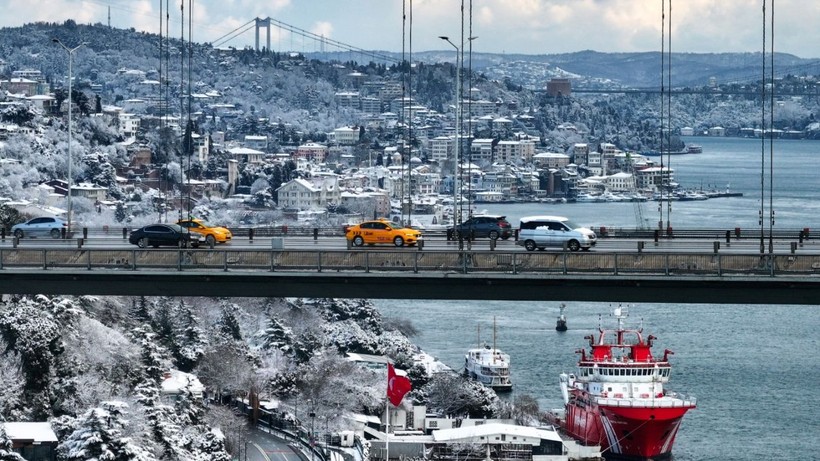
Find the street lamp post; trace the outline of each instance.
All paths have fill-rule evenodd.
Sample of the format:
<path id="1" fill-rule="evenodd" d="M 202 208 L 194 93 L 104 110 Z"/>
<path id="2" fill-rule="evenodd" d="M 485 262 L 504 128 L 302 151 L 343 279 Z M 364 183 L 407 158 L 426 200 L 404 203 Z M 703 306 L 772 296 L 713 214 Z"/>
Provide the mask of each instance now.
<path id="1" fill-rule="evenodd" d="M 454 158 L 453 187 L 453 238 L 460 241 L 458 233 L 458 216 L 457 212 L 458 192 L 458 173 L 460 158 L 460 151 L 461 149 L 459 136 L 460 132 L 461 78 L 461 71 L 459 58 L 460 56 L 460 48 L 452 42 L 447 36 L 439 36 L 439 38 L 445 41 L 453 47 L 456 51 L 456 57 L 455 61 L 456 75 L 455 112 L 455 142 L 456 142 Z"/>
<path id="2" fill-rule="evenodd" d="M 315 457 L 315 449 L 314 428 L 314 424 L 316 415 L 314 411 L 310 411 L 309 415 L 311 419 L 311 432 L 309 438 L 310 445 L 311 449 L 311 461 L 314 461 Z"/>
<path id="3" fill-rule="evenodd" d="M 67 233 L 69 236 L 71 232 L 72 214 L 72 125 L 72 108 L 73 56 L 74 52 L 86 44 L 86 42 L 81 43 L 73 48 L 69 48 L 58 39 L 53 37 L 52 42 L 56 43 L 62 47 L 67 53 L 69 58 L 68 77 L 69 83 L 68 106 L 68 162 L 67 185 Z"/>
<path id="4" fill-rule="evenodd" d="M 461 59 L 463 44 L 461 48 L 455 44 L 446 36 L 439 36 L 439 38 L 450 44 L 456 51 L 456 59 L 455 63 L 456 69 L 456 90 L 455 113 L 455 138 L 456 144 L 453 183 L 453 237 L 459 241 L 459 249 L 461 249 L 462 242 L 459 235 L 457 226 L 460 222 L 460 210 L 457 206 L 459 197 L 460 184 L 461 178 L 459 172 L 461 161 L 461 148 L 462 140 L 460 139 L 462 110 L 462 63 Z M 477 36 L 471 36 L 466 40 L 471 41 L 477 39 Z"/>

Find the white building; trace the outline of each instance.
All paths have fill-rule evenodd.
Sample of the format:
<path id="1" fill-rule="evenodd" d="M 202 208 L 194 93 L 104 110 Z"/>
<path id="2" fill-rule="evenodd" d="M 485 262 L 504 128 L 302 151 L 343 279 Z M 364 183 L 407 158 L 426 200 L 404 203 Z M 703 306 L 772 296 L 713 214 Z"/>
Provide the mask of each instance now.
<path id="1" fill-rule="evenodd" d="M 295 208 L 301 210 L 308 210 L 325 209 L 328 205 L 341 203 L 341 192 L 338 186 L 338 178 L 335 176 L 324 176 L 310 180 L 298 178 L 285 183 L 276 190 L 278 195 L 278 202 L 281 207 L 288 208 Z"/>
<path id="2" fill-rule="evenodd" d="M 455 148 L 455 142 L 453 137 L 445 136 L 439 136 L 430 140 L 429 145 L 429 160 L 440 163 L 440 164 L 448 160 L 452 160 L 453 156 L 452 152 Z"/>
<path id="3" fill-rule="evenodd" d="M 231 154 L 233 158 L 240 162 L 247 163 L 262 163 L 264 158 L 264 152 L 254 149 L 246 147 L 235 147 L 228 150 L 229 153 Z"/>
<path id="4" fill-rule="evenodd" d="M 353 145 L 358 143 L 360 139 L 360 129 L 357 127 L 341 127 L 333 130 L 332 136 L 337 144 L 344 145 Z"/>

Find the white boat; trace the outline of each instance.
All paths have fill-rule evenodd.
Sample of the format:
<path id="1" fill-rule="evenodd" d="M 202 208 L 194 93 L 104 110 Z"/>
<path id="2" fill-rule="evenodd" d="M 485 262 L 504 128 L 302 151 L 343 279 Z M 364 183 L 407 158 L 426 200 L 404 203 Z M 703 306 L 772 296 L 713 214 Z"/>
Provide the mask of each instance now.
<path id="1" fill-rule="evenodd" d="M 479 347 L 470 349 L 465 356 L 465 367 L 464 374 L 469 377 L 496 391 L 512 391 L 512 382 L 510 376 L 510 356 L 495 347 L 495 321 L 494 319 L 493 330 L 493 346 L 480 343 L 480 328 L 479 331 Z"/>

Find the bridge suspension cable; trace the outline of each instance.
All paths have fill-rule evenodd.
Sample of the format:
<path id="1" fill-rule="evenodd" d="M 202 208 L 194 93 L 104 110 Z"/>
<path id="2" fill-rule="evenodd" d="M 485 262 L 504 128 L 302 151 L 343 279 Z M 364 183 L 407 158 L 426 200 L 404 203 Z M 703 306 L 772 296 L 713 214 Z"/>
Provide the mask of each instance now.
<path id="1" fill-rule="evenodd" d="M 322 36 L 304 29 L 303 29 L 269 17 L 264 20 L 280 29 L 301 37 L 313 40 L 323 45 L 329 45 L 342 50 L 351 52 L 366 56 L 375 60 L 391 63 L 399 63 L 401 60 L 388 55 L 368 50 Z M 230 32 L 220 37 L 211 44 L 215 47 L 221 46 L 254 28 L 261 18 L 255 18 L 236 28 Z"/>
<path id="2" fill-rule="evenodd" d="M 254 27 L 256 19 L 253 19 L 222 36 L 216 39 L 212 44 L 212 46 L 217 47 L 221 46 L 240 35 Z"/>
<path id="3" fill-rule="evenodd" d="M 331 39 L 297 27 L 272 18 L 267 18 L 271 23 L 279 28 L 303 37 L 315 40 L 323 44 L 327 44 L 343 50 L 353 52 L 379 60 L 395 63 L 401 62 L 400 60 L 390 56 L 351 45 L 335 40 Z"/>

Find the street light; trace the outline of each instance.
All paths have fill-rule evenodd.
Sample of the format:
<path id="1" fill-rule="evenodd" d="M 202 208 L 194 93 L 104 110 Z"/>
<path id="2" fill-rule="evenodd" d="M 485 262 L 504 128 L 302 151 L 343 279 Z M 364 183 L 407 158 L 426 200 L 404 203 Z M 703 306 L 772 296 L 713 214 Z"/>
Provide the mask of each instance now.
<path id="1" fill-rule="evenodd" d="M 453 237 L 458 240 L 461 250 L 461 240 L 459 239 L 457 226 L 459 222 L 460 217 L 456 207 L 458 200 L 459 169 L 461 161 L 461 141 L 459 137 L 461 129 L 461 104 L 462 100 L 461 75 L 461 63 L 460 58 L 462 48 L 453 43 L 448 36 L 439 36 L 439 38 L 450 44 L 456 51 L 456 59 L 455 64 L 457 73 L 456 78 L 455 115 L 455 138 L 456 144 L 453 183 Z M 477 36 L 471 36 L 466 40 L 471 41 L 477 39 Z"/>
<path id="2" fill-rule="evenodd" d="M 72 218 L 72 162 L 72 84 L 73 78 L 72 74 L 73 64 L 73 53 L 77 50 L 88 43 L 84 41 L 72 49 L 68 47 L 56 38 L 52 38 L 52 42 L 56 43 L 62 47 L 67 53 L 69 58 L 68 76 L 69 84 L 68 107 L 68 163 L 67 186 L 67 234 L 70 235 Z"/>
<path id="3" fill-rule="evenodd" d="M 316 415 L 314 411 L 310 411 L 309 415 L 311 419 L 311 432 L 309 438 L 310 445 L 311 449 L 311 461 L 314 461 L 315 457 L 315 451 L 314 428 L 314 424 Z"/>
<path id="4" fill-rule="evenodd" d="M 460 160 L 460 142 L 459 138 L 460 128 L 460 108 L 461 78 L 459 61 L 460 51 L 459 47 L 452 42 L 447 36 L 439 36 L 439 38 L 450 44 L 456 51 L 455 68 L 456 66 L 456 82 L 455 105 L 455 139 L 456 143 L 454 157 L 453 187 L 453 238 L 459 241 L 458 230 L 458 217 L 457 213 L 458 187 L 458 168 Z"/>

